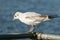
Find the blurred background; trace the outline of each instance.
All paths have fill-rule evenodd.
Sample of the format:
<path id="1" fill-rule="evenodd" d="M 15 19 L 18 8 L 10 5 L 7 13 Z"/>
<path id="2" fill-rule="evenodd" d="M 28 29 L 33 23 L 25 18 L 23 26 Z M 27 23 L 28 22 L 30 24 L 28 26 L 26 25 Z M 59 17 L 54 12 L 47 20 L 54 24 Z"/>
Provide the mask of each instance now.
<path id="1" fill-rule="evenodd" d="M 20 12 L 24 12 L 22 13 L 27 12 L 36 12 L 42 14 L 52 15 L 56 15 L 60 16 L 60 0 L 0 0 L 0 34 L 9 33 L 23 33 L 28 31 L 31 27 L 30 26 L 23 23 L 18 20 L 13 21 L 13 17 L 15 13 L 15 12 L 19 11 Z M 47 21 L 44 22 L 38 25 L 36 25 L 38 26 L 34 28 L 36 29 L 32 32 L 40 32 L 50 34 L 60 34 L 60 18 L 54 18 L 54 19 Z M 28 38 L 28 40 L 29 40 L 29 39 Z"/>

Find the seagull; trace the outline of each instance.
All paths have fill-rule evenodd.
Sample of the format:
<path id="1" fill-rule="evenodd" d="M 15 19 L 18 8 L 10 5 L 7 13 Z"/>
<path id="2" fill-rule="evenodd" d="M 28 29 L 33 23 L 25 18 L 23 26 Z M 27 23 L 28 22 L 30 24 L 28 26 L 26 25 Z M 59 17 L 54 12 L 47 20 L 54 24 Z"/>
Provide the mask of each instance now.
<path id="1" fill-rule="evenodd" d="M 32 32 L 37 24 L 38 24 L 51 19 L 55 18 L 57 17 L 47 15 L 43 15 L 35 12 L 26 12 L 24 13 L 20 12 L 16 12 L 13 19 L 14 20 L 18 19 L 19 20 L 24 23 L 28 25 L 31 25 L 32 26 L 28 32 Z"/>

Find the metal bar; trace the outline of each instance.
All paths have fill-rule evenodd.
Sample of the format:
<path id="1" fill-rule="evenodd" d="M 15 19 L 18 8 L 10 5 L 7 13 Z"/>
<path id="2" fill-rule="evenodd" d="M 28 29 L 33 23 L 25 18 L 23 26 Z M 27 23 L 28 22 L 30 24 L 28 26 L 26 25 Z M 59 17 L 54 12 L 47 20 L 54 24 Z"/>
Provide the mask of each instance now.
<path id="1" fill-rule="evenodd" d="M 4 34 L 0 35 L 0 39 L 23 39 L 28 38 L 36 40 L 46 39 L 53 40 L 60 40 L 60 35 L 58 35 L 46 34 L 38 33 L 40 32 L 37 33 L 33 32 L 35 33 L 14 33 Z"/>
<path id="2" fill-rule="evenodd" d="M 44 39 L 50 39 L 54 40 L 55 39 L 56 40 L 60 40 L 60 35 L 56 35 L 48 34 L 41 34 L 41 38 Z"/>
<path id="3" fill-rule="evenodd" d="M 20 39 L 29 38 L 33 38 L 34 37 L 32 33 L 10 33 L 8 34 L 4 34 L 0 35 L 0 39 Z"/>
<path id="4" fill-rule="evenodd" d="M 55 40 L 60 40 L 60 35 L 58 35 L 46 34 L 36 33 L 37 37 L 38 40 L 40 39 L 44 39 Z"/>

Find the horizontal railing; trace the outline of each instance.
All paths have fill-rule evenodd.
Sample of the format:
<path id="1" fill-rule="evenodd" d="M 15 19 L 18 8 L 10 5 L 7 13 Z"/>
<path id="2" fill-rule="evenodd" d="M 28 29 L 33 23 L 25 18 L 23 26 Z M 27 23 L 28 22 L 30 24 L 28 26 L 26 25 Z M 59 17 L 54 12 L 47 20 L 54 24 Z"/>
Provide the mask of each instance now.
<path id="1" fill-rule="evenodd" d="M 43 34 L 38 32 L 37 33 L 35 32 L 33 33 L 14 33 L 2 34 L 0 35 L 0 39 L 22 39 L 29 38 L 35 40 L 47 39 L 54 40 L 60 40 L 60 35 L 47 34 Z"/>

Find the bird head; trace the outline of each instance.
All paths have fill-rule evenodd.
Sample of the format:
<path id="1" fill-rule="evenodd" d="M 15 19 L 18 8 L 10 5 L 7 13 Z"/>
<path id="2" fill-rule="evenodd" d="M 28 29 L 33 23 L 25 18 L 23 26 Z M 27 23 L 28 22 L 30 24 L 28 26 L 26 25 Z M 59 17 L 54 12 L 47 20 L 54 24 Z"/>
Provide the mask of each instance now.
<path id="1" fill-rule="evenodd" d="M 19 19 L 19 18 L 22 13 L 20 12 L 16 12 L 14 16 L 13 20 L 18 19 Z"/>

